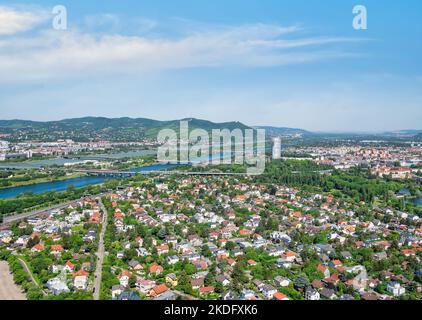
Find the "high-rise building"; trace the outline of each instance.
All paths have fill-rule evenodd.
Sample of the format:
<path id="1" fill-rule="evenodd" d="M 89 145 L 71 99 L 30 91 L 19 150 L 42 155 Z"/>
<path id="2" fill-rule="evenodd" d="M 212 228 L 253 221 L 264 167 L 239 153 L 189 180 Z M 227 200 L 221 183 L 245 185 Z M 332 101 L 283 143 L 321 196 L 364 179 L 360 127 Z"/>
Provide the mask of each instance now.
<path id="1" fill-rule="evenodd" d="M 275 159 L 280 159 L 281 157 L 281 138 L 279 137 L 275 137 L 274 139 L 273 137 L 273 141 L 272 158 Z"/>

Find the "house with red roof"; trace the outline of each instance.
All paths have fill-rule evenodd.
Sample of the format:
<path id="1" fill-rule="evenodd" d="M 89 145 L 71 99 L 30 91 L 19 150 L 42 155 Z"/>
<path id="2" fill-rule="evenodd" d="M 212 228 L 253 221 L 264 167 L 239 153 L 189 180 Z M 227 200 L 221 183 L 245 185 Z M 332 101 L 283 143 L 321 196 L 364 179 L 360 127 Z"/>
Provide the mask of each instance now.
<path id="1" fill-rule="evenodd" d="M 150 274 L 158 275 L 164 271 L 163 267 L 157 264 L 154 264 L 150 266 L 149 271 Z"/>
<path id="2" fill-rule="evenodd" d="M 169 246 L 167 244 L 163 244 L 161 245 L 156 247 L 157 253 L 160 255 L 169 253 Z"/>
<path id="3" fill-rule="evenodd" d="M 209 294 L 214 292 L 214 287 L 212 286 L 209 286 L 205 287 L 199 288 L 199 291 L 200 295 Z"/>
<path id="4" fill-rule="evenodd" d="M 69 272 L 73 272 L 75 268 L 75 265 L 71 262 L 68 260 L 65 264 L 63 270 Z"/>
<path id="5" fill-rule="evenodd" d="M 40 252 L 44 250 L 45 248 L 43 244 L 41 243 L 39 243 L 35 245 L 31 248 L 31 252 Z"/>
<path id="6" fill-rule="evenodd" d="M 64 250 L 64 248 L 60 245 L 52 245 L 50 248 L 50 250 L 53 255 L 57 255 L 61 254 Z"/>
<path id="7" fill-rule="evenodd" d="M 158 285 L 153 288 L 152 289 L 149 294 L 152 297 L 156 297 L 164 293 L 170 289 L 164 284 L 159 284 L 161 285 Z"/>
<path id="8" fill-rule="evenodd" d="M 249 266 L 256 266 L 257 264 L 257 262 L 251 259 L 250 258 L 247 262 Z"/>
<path id="9" fill-rule="evenodd" d="M 273 300 L 285 301 L 289 300 L 287 296 L 284 294 L 280 292 L 276 292 L 273 297 Z"/>
<path id="10" fill-rule="evenodd" d="M 120 274 L 118 278 L 119 278 L 120 285 L 127 287 L 129 283 L 129 280 L 131 276 L 131 274 L 128 270 L 124 269 L 123 269 Z"/>

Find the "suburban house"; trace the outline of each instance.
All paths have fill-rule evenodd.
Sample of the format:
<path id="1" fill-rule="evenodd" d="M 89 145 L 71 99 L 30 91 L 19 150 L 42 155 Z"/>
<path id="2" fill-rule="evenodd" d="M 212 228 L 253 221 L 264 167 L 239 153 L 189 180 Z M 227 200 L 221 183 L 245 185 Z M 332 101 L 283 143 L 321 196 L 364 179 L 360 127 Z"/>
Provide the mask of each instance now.
<path id="1" fill-rule="evenodd" d="M 305 299 L 308 300 L 320 300 L 320 295 L 318 291 L 314 289 L 310 288 L 308 288 L 305 293 Z"/>
<path id="2" fill-rule="evenodd" d="M 121 274 L 119 276 L 119 281 L 121 286 L 127 287 L 129 283 L 129 280 L 131 276 L 130 272 L 127 270 L 122 270 Z"/>
<path id="3" fill-rule="evenodd" d="M 75 266 L 72 262 L 68 261 L 67 261 L 64 266 L 63 270 L 70 273 L 74 271 L 75 267 Z"/>
<path id="4" fill-rule="evenodd" d="M 162 285 L 158 285 L 151 289 L 150 293 L 148 294 L 152 297 L 156 297 L 160 295 L 169 290 L 167 286 L 164 284 L 160 284 Z"/>
<path id="5" fill-rule="evenodd" d="M 78 290 L 85 290 L 87 289 L 88 277 L 87 275 L 79 275 L 74 278 L 74 287 Z"/>
<path id="6" fill-rule="evenodd" d="M 112 294 L 112 298 L 116 298 L 120 296 L 125 290 L 125 287 L 121 285 L 116 285 L 112 286 L 111 292 Z"/>
<path id="7" fill-rule="evenodd" d="M 59 295 L 63 293 L 67 293 L 71 291 L 70 290 L 67 285 L 66 282 L 61 279 L 57 277 L 55 278 L 49 279 L 47 282 L 47 288 L 55 295 Z"/>
<path id="8" fill-rule="evenodd" d="M 387 291 L 393 294 L 393 296 L 397 297 L 402 295 L 405 294 L 405 288 L 400 285 L 400 284 L 396 282 L 392 282 L 387 285 Z"/>
<path id="9" fill-rule="evenodd" d="M 153 264 L 149 269 L 149 273 L 152 274 L 158 275 L 164 271 L 163 267 L 157 264 Z"/>
<path id="10" fill-rule="evenodd" d="M 174 287 L 178 285 L 178 283 L 177 276 L 173 273 L 171 273 L 166 276 L 166 283 L 171 286 Z"/>

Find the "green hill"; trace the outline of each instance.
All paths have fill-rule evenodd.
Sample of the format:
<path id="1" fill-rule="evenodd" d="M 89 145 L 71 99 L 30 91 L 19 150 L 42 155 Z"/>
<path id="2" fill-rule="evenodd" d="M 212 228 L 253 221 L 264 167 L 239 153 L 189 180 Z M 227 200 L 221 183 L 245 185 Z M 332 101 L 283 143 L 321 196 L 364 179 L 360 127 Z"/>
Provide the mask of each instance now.
<path id="1" fill-rule="evenodd" d="M 72 139 L 76 141 L 106 140 L 115 141 L 133 141 L 148 138 L 155 138 L 160 130 L 166 128 L 178 131 L 180 124 L 180 120 L 163 121 L 141 118 L 127 118 L 84 117 L 80 118 L 43 122 L 20 120 L 0 120 L 0 134 L 4 134 L 9 135 L 8 140 L 13 141 L 26 141 L 30 140 L 41 141 L 55 141 L 59 139 Z M 236 128 L 246 129 L 251 128 L 239 122 L 216 123 L 204 120 L 190 118 L 192 119 L 182 119 L 189 122 L 189 130 L 200 128 L 209 131 L 213 129 L 228 129 L 232 130 Z"/>

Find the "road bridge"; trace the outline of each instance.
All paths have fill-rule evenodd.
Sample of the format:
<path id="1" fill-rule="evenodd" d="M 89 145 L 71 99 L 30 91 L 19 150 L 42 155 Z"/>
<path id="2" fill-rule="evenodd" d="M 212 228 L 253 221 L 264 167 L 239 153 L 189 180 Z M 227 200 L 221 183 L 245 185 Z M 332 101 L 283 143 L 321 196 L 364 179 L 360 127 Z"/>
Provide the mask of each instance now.
<path id="1" fill-rule="evenodd" d="M 93 175 L 122 177 L 123 176 L 134 176 L 139 174 L 142 175 L 194 175 L 217 176 L 244 176 L 248 174 L 246 172 L 242 173 L 224 172 L 197 171 L 182 171 L 178 170 L 170 171 L 162 170 L 164 171 L 129 171 L 107 170 L 84 170 L 72 170 L 75 172 L 89 174 Z"/>

